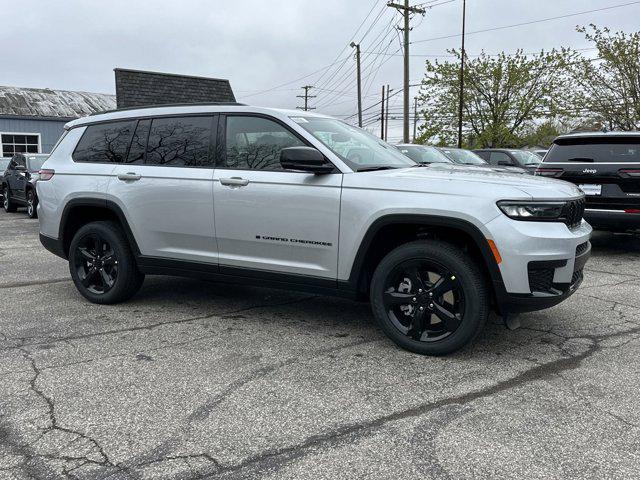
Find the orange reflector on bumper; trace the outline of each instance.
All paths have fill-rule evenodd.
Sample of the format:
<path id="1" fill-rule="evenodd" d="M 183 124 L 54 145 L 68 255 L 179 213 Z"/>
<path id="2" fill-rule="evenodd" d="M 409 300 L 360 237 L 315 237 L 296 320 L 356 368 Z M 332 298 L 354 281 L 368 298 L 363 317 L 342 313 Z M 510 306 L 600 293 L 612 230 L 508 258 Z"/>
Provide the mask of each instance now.
<path id="1" fill-rule="evenodd" d="M 498 249 L 494 241 L 490 239 L 488 240 L 487 240 L 491 250 L 498 265 L 502 262 L 502 259 Z"/>

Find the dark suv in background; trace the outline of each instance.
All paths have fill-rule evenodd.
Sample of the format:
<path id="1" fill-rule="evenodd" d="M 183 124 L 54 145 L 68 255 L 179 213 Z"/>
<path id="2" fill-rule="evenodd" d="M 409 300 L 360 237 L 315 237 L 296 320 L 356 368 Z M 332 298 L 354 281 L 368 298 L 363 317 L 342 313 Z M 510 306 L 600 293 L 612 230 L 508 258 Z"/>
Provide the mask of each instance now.
<path id="1" fill-rule="evenodd" d="M 6 212 L 15 212 L 18 206 L 27 206 L 27 215 L 31 218 L 37 218 L 37 205 L 38 201 L 35 187 L 35 183 L 38 179 L 40 170 L 43 164 L 49 155 L 45 154 L 22 154 L 20 153 L 13 156 L 2 176 L 0 178 L 0 188 L 3 198 L 3 206 Z"/>
<path id="2" fill-rule="evenodd" d="M 473 151 L 479 156 L 492 165 L 497 166 L 504 166 L 519 167 L 525 169 L 527 173 L 534 174 L 542 159 L 539 155 L 530 151 L 511 149 L 479 149 Z"/>
<path id="3" fill-rule="evenodd" d="M 586 203 L 585 218 L 594 228 L 613 231 L 640 230 L 640 132 L 596 132 L 563 135 L 557 138 L 535 174 L 573 182 L 586 194 Z"/>

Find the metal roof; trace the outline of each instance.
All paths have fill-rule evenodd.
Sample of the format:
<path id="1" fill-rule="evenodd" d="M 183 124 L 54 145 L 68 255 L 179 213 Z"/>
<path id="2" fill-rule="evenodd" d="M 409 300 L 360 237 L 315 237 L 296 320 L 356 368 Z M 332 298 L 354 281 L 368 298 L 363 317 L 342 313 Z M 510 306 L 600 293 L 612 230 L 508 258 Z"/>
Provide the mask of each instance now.
<path id="1" fill-rule="evenodd" d="M 83 92 L 4 86 L 0 86 L 0 116 L 7 116 L 20 117 L 72 119 L 89 115 L 96 112 L 111 110 L 116 107 L 116 95 Z"/>

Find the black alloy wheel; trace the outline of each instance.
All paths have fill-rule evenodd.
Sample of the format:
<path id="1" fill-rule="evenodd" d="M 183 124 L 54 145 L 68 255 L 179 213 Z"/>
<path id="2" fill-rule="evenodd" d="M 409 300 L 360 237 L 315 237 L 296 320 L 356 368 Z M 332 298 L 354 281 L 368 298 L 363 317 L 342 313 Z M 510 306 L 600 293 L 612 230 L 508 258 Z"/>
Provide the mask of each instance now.
<path id="1" fill-rule="evenodd" d="M 90 292 L 94 294 L 104 294 L 110 291 L 115 284 L 118 276 L 118 260 L 109 242 L 98 234 L 94 233 L 83 237 L 76 247 L 74 253 L 78 277 L 82 285 Z"/>
<path id="2" fill-rule="evenodd" d="M 74 235 L 69 248 L 69 265 L 70 273 L 78 291 L 91 302 L 102 304 L 112 304 L 124 301 L 132 297 L 141 287 L 145 276 L 138 269 L 135 258 L 128 240 L 119 224 L 112 221 L 97 221 L 82 226 Z"/>
<path id="3" fill-rule="evenodd" d="M 17 209 L 16 205 L 15 204 L 12 200 L 10 196 L 10 190 L 8 186 L 5 186 L 3 192 L 3 206 L 4 210 L 8 213 L 12 213 L 16 211 Z"/>
<path id="4" fill-rule="evenodd" d="M 29 190 L 27 193 L 27 214 L 29 218 L 37 218 L 37 196 L 33 190 Z"/>
<path id="5" fill-rule="evenodd" d="M 383 299 L 388 317 L 397 329 L 408 337 L 416 341 L 431 342 L 442 340 L 456 331 L 463 320 L 464 308 L 464 293 L 455 274 L 442 265 L 432 261 L 420 259 L 414 259 L 403 262 L 396 266 L 387 278 Z"/>
<path id="6" fill-rule="evenodd" d="M 490 292 L 487 279 L 478 260 L 467 253 L 463 248 L 443 241 L 433 240 L 418 240 L 400 246 L 389 253 L 380 261 L 373 274 L 370 289 L 370 298 L 375 319 L 385 334 L 401 347 L 413 352 L 426 355 L 444 355 L 457 351 L 472 342 L 484 327 L 490 308 Z"/>

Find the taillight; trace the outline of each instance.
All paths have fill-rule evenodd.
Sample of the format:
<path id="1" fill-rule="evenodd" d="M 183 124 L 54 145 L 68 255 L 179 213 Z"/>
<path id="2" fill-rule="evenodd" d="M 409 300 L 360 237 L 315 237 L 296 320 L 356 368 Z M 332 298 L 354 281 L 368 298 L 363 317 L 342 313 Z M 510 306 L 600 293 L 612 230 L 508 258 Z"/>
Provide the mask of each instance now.
<path id="1" fill-rule="evenodd" d="M 640 214 L 640 209 L 624 209 L 625 213 L 638 214 Z"/>
<path id="2" fill-rule="evenodd" d="M 563 169 L 555 168 L 544 168 L 538 167 L 534 175 L 538 175 L 548 177 L 559 177 L 563 174 Z"/>
<path id="3" fill-rule="evenodd" d="M 625 177 L 639 178 L 640 176 L 640 169 L 622 169 L 618 171 L 618 172 L 620 176 Z"/>
<path id="4" fill-rule="evenodd" d="M 42 169 L 38 171 L 39 175 L 38 180 L 41 181 L 47 181 L 51 179 L 54 175 L 55 171 L 51 169 Z"/>

